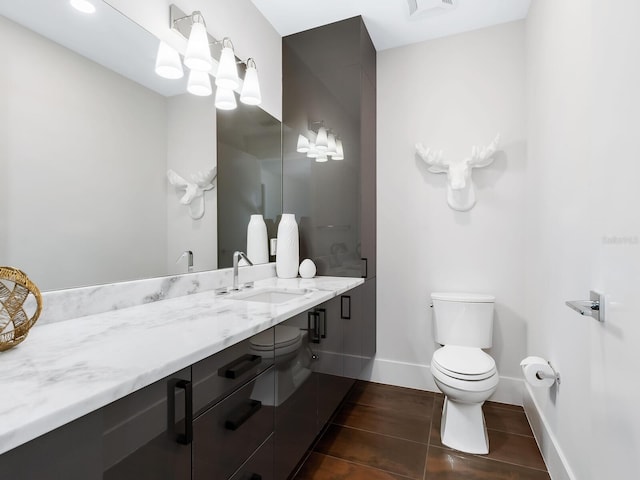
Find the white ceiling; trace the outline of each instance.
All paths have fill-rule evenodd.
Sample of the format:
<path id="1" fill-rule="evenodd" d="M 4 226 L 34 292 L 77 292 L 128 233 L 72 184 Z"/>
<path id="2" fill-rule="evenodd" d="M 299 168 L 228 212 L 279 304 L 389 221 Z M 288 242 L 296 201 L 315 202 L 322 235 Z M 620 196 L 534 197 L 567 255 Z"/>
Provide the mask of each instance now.
<path id="1" fill-rule="evenodd" d="M 280 34 L 284 36 L 359 15 L 362 16 L 377 50 L 382 50 L 495 25 L 525 18 L 528 12 L 531 0 L 457 0 L 456 8 L 410 17 L 408 0 L 251 0 Z M 418 4 L 430 0 L 417 0 Z"/>

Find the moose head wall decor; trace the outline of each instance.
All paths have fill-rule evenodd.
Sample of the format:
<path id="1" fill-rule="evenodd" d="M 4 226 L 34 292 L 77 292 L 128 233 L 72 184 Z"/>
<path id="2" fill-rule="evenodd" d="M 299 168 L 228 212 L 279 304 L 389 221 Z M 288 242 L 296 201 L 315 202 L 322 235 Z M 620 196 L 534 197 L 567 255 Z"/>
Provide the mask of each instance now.
<path id="1" fill-rule="evenodd" d="M 476 201 L 472 177 L 472 169 L 486 167 L 492 163 L 494 155 L 497 151 L 500 138 L 499 133 L 488 147 L 473 147 L 471 156 L 457 162 L 443 159 L 443 150 L 436 151 L 425 147 L 420 143 L 415 145 L 417 154 L 428 166 L 428 171 L 432 173 L 447 173 L 448 186 L 447 191 L 447 203 L 453 209 L 459 211 L 468 211 L 475 205 Z"/>
<path id="2" fill-rule="evenodd" d="M 171 169 L 167 171 L 167 177 L 170 183 L 178 190 L 185 190 L 184 194 L 180 199 L 180 203 L 189 206 L 189 212 L 191 217 L 196 220 L 202 218 L 205 210 L 204 193 L 214 188 L 214 182 L 217 176 L 217 167 L 214 167 L 207 172 L 199 172 L 191 175 L 191 181 L 186 180 Z"/>

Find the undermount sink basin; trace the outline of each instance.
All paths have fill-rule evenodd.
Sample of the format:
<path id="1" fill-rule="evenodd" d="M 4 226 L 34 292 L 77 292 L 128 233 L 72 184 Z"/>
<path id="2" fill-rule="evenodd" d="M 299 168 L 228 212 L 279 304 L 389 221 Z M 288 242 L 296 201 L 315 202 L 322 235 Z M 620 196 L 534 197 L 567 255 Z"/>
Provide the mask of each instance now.
<path id="1" fill-rule="evenodd" d="M 277 288 L 262 288 L 254 290 L 249 290 L 234 294 L 230 297 L 230 299 L 247 301 L 274 304 L 280 304 L 292 300 L 301 298 L 312 292 L 306 289 L 287 289 Z"/>

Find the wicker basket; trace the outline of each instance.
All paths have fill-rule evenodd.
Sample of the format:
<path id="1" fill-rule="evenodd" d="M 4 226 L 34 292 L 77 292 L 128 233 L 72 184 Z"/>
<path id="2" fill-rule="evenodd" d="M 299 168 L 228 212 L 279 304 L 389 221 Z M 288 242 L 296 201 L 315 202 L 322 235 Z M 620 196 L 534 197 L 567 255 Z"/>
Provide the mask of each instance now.
<path id="1" fill-rule="evenodd" d="M 22 342 L 26 337 L 30 328 L 35 324 L 42 310 L 42 297 L 38 288 L 22 271 L 12 267 L 0 267 L 0 351 L 5 351 Z M 30 294 L 35 297 L 36 305 L 35 313 L 30 317 L 23 307 Z"/>

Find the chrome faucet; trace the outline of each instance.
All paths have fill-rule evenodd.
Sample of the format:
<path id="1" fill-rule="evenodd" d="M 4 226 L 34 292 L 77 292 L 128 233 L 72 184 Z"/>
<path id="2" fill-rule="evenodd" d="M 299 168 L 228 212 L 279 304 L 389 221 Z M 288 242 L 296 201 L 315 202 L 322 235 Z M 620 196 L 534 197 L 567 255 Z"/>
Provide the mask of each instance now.
<path id="1" fill-rule="evenodd" d="M 239 290 L 238 285 L 238 263 L 241 258 L 245 260 L 251 267 L 253 264 L 244 252 L 235 251 L 233 255 L 233 279 L 232 290 L 235 291 Z"/>

